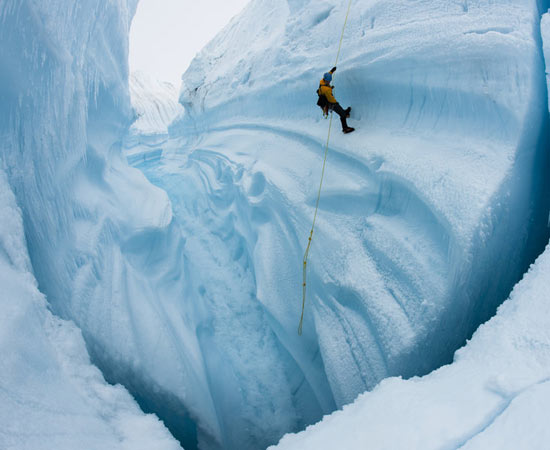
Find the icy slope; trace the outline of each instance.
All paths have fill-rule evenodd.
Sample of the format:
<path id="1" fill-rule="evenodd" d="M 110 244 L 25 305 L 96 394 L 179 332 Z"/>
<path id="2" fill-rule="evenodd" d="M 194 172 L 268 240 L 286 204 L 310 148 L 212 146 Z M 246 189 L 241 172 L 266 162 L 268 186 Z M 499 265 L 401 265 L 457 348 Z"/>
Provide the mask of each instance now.
<path id="1" fill-rule="evenodd" d="M 150 185 L 139 171 L 129 168 L 120 153 L 119 142 L 132 117 L 127 86 L 127 33 L 136 2 L 120 0 L 74 2 L 66 1 L 3 0 L 0 4 L 0 164 L 1 171 L 0 276 L 2 317 L 0 327 L 1 368 L 0 373 L 0 447 L 12 449 L 180 448 L 157 418 L 144 416 L 123 387 L 107 385 L 98 370 L 91 364 L 81 335 L 85 337 L 93 360 L 108 368 L 107 360 L 117 360 L 117 367 L 140 367 L 139 352 L 130 350 L 135 330 L 127 307 L 134 299 L 124 291 L 124 286 L 132 283 L 131 266 L 122 255 L 126 240 L 159 230 L 160 235 L 171 222 L 171 209 L 165 194 Z M 82 333 L 71 323 L 58 318 L 74 319 Z"/>
<path id="2" fill-rule="evenodd" d="M 310 265 L 305 333 L 301 339 L 296 333 L 301 301 L 301 261 L 313 215 L 328 124 L 320 116 L 314 92 L 321 74 L 332 66 L 345 13 L 345 1 L 254 1 L 200 53 L 184 76 L 180 99 L 187 112 L 169 127 L 171 140 L 138 167 L 171 197 L 175 221 L 184 238 L 184 296 L 196 336 L 215 413 L 213 423 L 196 422 L 198 429 L 215 430 L 217 440 L 226 448 L 261 448 L 287 428 L 297 428 L 346 403 L 387 376 L 424 374 L 451 360 L 455 350 L 491 315 L 548 240 L 546 226 L 548 186 L 545 180 L 548 115 L 537 2 L 441 2 L 355 1 L 335 79 L 337 99 L 354 107 L 350 123 L 358 132 L 342 137 L 335 123 Z M 188 406 L 198 416 L 200 405 Z"/>
<path id="3" fill-rule="evenodd" d="M 354 2 L 335 83 L 338 99 L 355 107 L 351 122 L 361 127 L 355 135 L 333 137 L 314 253 L 305 340 L 294 336 L 299 307 L 300 260 L 311 219 L 327 126 L 314 106 L 316 81 L 332 63 L 345 10 L 343 2 L 277 2 L 257 1 L 201 52 L 184 77 L 181 99 L 187 113 L 183 121 L 171 127 L 183 136 L 199 136 L 195 150 L 223 153 L 239 178 L 244 192 L 249 189 L 251 215 L 258 217 L 252 254 L 258 300 L 273 318 L 279 337 L 307 373 L 301 350 L 319 348 L 335 402 L 341 406 L 388 374 L 411 374 L 424 371 L 450 358 L 454 349 L 493 309 L 520 276 L 525 263 L 525 247 L 517 244 L 526 239 L 541 176 L 534 166 L 546 111 L 543 61 L 538 40 L 538 15 L 535 2 L 520 4 L 505 1 L 446 4 L 439 2 Z"/>
<path id="4" fill-rule="evenodd" d="M 407 380 L 392 378 L 385 380 L 371 392 L 363 394 L 352 404 L 326 418 L 320 423 L 297 435 L 287 435 L 275 448 L 283 450 L 360 449 L 459 449 L 542 449 L 550 446 L 550 431 L 547 425 L 550 402 L 550 256 L 549 246 L 513 291 L 511 297 L 500 307 L 496 316 L 478 329 L 467 346 L 456 352 L 454 363 L 424 377 Z"/>
<path id="5" fill-rule="evenodd" d="M 508 449 L 531 449 L 546 448 L 550 443 L 546 417 L 550 402 L 550 314 L 550 248 L 547 248 L 520 283 L 515 287 L 510 299 L 500 307 L 497 316 L 481 327 L 468 344 L 455 355 L 455 362 L 425 377 L 405 381 L 398 379 L 387 379 L 371 393 L 360 396 L 355 403 L 326 418 L 319 424 L 298 435 L 285 437 L 276 448 L 285 449 L 333 448 L 414 449 L 446 448 L 483 449 L 491 448 Z M 550 15 L 544 14 L 541 25 L 545 56 L 548 62 L 548 45 L 550 41 Z"/>
<path id="6" fill-rule="evenodd" d="M 130 75 L 129 82 L 132 105 L 138 118 L 132 123 L 129 133 L 125 140 L 125 147 L 132 147 L 139 144 L 157 145 L 165 141 L 168 135 L 168 126 L 183 109 L 177 100 L 178 96 L 176 87 L 169 83 L 156 80 L 142 72 L 135 72 Z"/>
<path id="7" fill-rule="evenodd" d="M 541 23 L 541 32 L 543 43 L 543 48 L 546 64 L 546 69 L 547 83 L 550 88 L 550 26 L 550 14 L 547 13 L 542 16 Z"/>
<path id="8" fill-rule="evenodd" d="M 124 387 L 107 385 L 98 369 L 91 365 L 81 332 L 71 323 L 60 319 L 51 314 L 32 274 L 24 236 L 21 212 L 17 206 L 4 172 L 0 169 L 0 285 L 2 289 L 0 295 L 0 355 L 0 446 L 3 450 L 42 449 L 72 450 L 76 448 L 95 449 L 174 449 L 181 448 L 156 417 L 144 415 Z"/>

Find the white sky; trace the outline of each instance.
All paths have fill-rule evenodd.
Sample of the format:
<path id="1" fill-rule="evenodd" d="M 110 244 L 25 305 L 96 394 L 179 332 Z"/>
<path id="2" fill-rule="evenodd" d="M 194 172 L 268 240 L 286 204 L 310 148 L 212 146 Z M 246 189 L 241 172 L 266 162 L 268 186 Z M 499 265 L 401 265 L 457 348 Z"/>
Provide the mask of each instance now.
<path id="1" fill-rule="evenodd" d="M 130 35 L 130 51 L 129 62 L 131 71 L 139 70 L 147 73 L 158 79 L 172 83 L 179 89 L 181 76 L 197 52 L 201 50 L 230 20 L 234 16 L 242 10 L 249 0 L 141 0 L 132 24 Z"/>

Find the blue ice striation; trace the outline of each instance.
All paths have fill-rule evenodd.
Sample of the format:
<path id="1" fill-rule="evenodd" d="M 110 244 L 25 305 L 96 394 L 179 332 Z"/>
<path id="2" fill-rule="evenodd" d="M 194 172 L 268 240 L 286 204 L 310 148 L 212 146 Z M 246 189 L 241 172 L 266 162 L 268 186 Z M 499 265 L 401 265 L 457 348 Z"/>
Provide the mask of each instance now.
<path id="1" fill-rule="evenodd" d="M 452 361 L 454 353 L 495 311 L 548 241 L 548 102 L 540 24 L 543 1 L 440 1 L 354 0 L 334 81 L 339 102 L 353 107 L 350 123 L 358 131 L 344 137 L 334 119 L 326 175 L 310 258 L 304 336 L 296 334 L 301 307 L 302 258 L 314 211 L 328 124 L 315 104 L 318 79 L 333 65 L 348 3 L 334 0 L 254 0 L 199 53 L 183 77 L 179 100 L 185 111 L 172 103 L 168 87 L 133 77 L 134 110 L 130 104 L 127 38 L 136 1 L 3 0 L 0 4 L 0 181 L 7 197 L 0 198 L 0 214 L 19 215 L 20 225 L 0 225 L 2 275 L 20 271 L 23 280 L 1 297 L 5 308 L 16 308 L 18 297 L 34 298 L 29 316 L 73 330 L 52 340 L 58 347 L 74 341 L 77 363 L 94 372 L 96 391 L 81 380 L 73 394 L 86 397 L 91 416 L 113 433 L 86 448 L 138 448 L 142 433 L 149 437 L 143 448 L 178 448 L 155 417 L 139 413 L 128 391 L 145 413 L 155 413 L 185 449 L 258 449 L 277 443 L 285 433 L 297 432 L 350 402 L 388 377 L 424 375 Z M 0 445 L 9 448 L 52 448 L 51 440 L 36 441 L 20 424 L 36 392 L 14 382 L 0 384 L 0 415 L 15 425 L 0 434 Z M 34 389 L 39 390 L 43 366 L 22 347 L 12 347 L 19 334 L 32 345 L 44 339 L 37 333 L 7 326 L 0 336 L 2 352 L 12 349 L 29 360 Z M 1 366 L 2 380 L 24 371 L 17 360 L 9 359 Z M 52 368 L 74 374 L 75 355 L 61 363 L 51 355 Z M 113 405 L 103 412 L 102 388 L 116 388 L 124 400 L 107 395 Z M 55 438 L 55 448 L 74 448 L 75 433 Z M 62 422 L 46 406 L 40 411 L 58 426 Z M 135 421 L 142 421 L 154 431 L 143 433 Z M 66 383 L 55 383 L 54 391 L 61 397 Z M 55 410 L 70 414 L 61 401 Z"/>

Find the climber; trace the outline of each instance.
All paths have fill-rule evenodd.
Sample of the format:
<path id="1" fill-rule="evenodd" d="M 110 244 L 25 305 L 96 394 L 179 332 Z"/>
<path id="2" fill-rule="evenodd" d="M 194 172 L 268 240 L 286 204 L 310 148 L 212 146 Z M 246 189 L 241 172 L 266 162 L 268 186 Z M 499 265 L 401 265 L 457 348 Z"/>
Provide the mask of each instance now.
<path id="1" fill-rule="evenodd" d="M 346 119 L 350 116 L 351 106 L 344 110 L 334 97 L 332 92 L 334 88 L 334 86 L 329 85 L 332 80 L 332 74 L 336 71 L 336 67 L 333 67 L 330 71 L 324 74 L 323 79 L 321 79 L 319 88 L 317 92 L 319 99 L 317 103 L 323 110 L 324 114 L 327 115 L 329 110 L 336 112 L 340 117 L 343 133 L 349 133 L 355 130 L 355 129 L 348 126 Z"/>

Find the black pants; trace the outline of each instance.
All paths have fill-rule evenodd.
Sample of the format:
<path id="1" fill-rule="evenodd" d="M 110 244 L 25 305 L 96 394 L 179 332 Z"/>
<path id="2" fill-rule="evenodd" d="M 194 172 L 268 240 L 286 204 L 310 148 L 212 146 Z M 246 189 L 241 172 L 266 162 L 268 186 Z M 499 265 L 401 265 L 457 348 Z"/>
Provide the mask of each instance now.
<path id="1" fill-rule="evenodd" d="M 341 106 L 338 102 L 334 104 L 329 104 L 329 109 L 337 113 L 340 117 L 342 128 L 344 131 L 348 127 L 346 119 L 347 113 Z"/>

